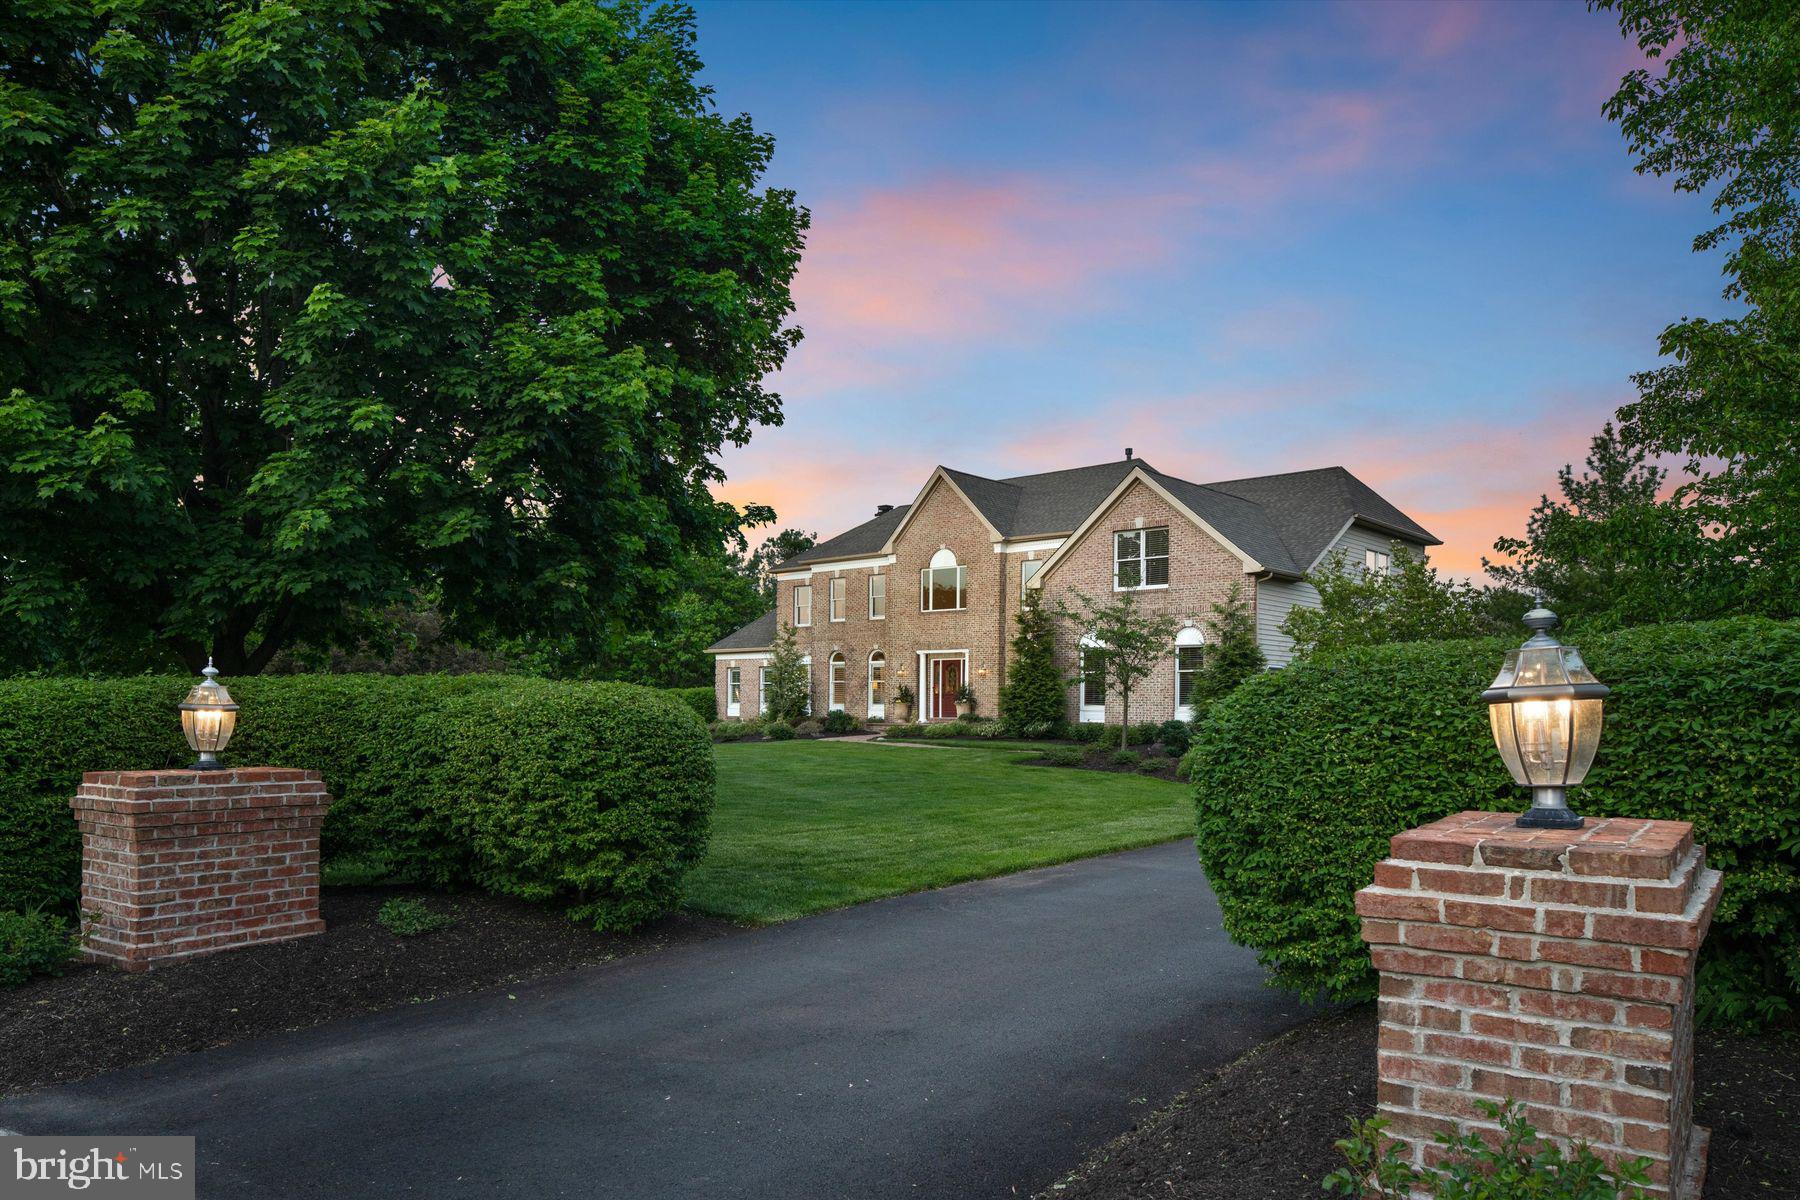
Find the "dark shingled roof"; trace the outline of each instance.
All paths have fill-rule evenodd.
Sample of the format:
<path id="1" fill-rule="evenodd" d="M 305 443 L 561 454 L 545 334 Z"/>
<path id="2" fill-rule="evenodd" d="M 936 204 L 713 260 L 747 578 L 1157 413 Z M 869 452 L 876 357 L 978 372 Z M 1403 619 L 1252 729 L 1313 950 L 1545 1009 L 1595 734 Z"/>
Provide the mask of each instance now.
<path id="1" fill-rule="evenodd" d="M 708 648 L 712 651 L 751 650 L 770 648 L 773 644 L 776 632 L 776 610 L 772 609 L 753 621 L 721 639 Z"/>
<path id="2" fill-rule="evenodd" d="M 1335 539 L 1352 517 L 1384 532 L 1427 545 L 1438 545 L 1442 542 L 1341 466 L 1228 481 L 1208 485 L 1211 489 L 1235 495 L 1262 506 L 1302 570 L 1308 569 Z"/>
<path id="3" fill-rule="evenodd" d="M 1202 485 L 1160 473 L 1142 459 L 1123 459 L 1084 467 L 997 480 L 945 468 L 945 474 L 1004 538 L 1058 536 L 1072 532 L 1097 508 L 1129 472 L 1140 467 L 1234 545 L 1273 572 L 1296 577 L 1305 572 L 1352 518 L 1397 536 L 1431 546 L 1441 542 L 1341 466 Z M 783 567 L 878 554 L 911 506 L 899 506 L 785 561 Z"/>

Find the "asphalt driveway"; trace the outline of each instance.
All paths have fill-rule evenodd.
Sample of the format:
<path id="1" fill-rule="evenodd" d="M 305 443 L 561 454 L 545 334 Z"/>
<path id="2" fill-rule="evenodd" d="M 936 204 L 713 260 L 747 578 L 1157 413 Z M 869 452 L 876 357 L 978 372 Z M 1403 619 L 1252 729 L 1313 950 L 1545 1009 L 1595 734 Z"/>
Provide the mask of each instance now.
<path id="1" fill-rule="evenodd" d="M 1307 1015 L 1303 1006 L 1265 985 L 1252 954 L 1229 943 L 1189 841 L 873 903 L 499 990 L 419 1005 L 163 1061 L 0 1102 L 0 1126 L 26 1133 L 196 1134 L 200 1195 L 224 1197 L 630 1197 L 635 1198 L 1005 1197 L 1032 1193 L 1175 1093 L 1197 1070 L 1226 1062 Z"/>

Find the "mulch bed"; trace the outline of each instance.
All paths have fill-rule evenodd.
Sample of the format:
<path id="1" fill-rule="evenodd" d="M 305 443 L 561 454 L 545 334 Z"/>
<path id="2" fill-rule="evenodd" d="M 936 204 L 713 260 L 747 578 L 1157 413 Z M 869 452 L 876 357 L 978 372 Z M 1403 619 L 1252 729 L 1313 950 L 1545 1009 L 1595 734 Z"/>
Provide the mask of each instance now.
<path id="1" fill-rule="evenodd" d="M 727 922 L 683 916 L 668 917 L 631 935 L 598 933 L 569 921 L 560 909 L 474 893 L 442 894 L 402 888 L 327 888 L 321 900 L 327 931 L 317 936 L 218 953 L 134 974 L 92 964 L 75 965 L 67 974 L 0 991 L 0 1095 L 11 1094 L 260 1034 L 309 1026 L 338 1017 L 457 994 L 723 934 L 734 928 Z M 453 926 L 412 937 L 398 937 L 374 919 L 383 902 L 402 895 L 423 899 L 431 910 L 454 917 Z"/>
<path id="2" fill-rule="evenodd" d="M 1064 1180 L 1039 1195 L 1039 1200 L 1285 1200 L 1322 1195 L 1318 1180 L 1342 1164 L 1332 1142 L 1346 1135 L 1349 1118 L 1373 1113 L 1376 1020 L 1373 1007 L 1366 1005 L 1320 1017 L 1201 1078 L 1181 1097 L 1093 1155 Z M 1748 1200 L 1800 1196 L 1800 1033 L 1738 1036 L 1700 1032 L 1696 1048 L 1696 1120 L 1713 1130 L 1704 1200 Z"/>

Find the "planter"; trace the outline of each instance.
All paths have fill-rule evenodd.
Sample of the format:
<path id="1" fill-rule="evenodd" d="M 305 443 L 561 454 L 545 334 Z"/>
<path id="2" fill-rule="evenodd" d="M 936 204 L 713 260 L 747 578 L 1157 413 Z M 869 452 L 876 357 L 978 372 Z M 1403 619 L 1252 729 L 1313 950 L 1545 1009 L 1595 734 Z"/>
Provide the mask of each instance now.
<path id="1" fill-rule="evenodd" d="M 963 717 L 972 713 L 974 709 L 973 703 L 969 702 L 959 701 L 956 705 L 956 711 L 958 718 Z"/>
<path id="2" fill-rule="evenodd" d="M 893 719 L 896 724 L 908 724 L 911 714 L 911 709 L 909 704 L 902 702 L 892 702 L 889 706 L 893 712 Z"/>

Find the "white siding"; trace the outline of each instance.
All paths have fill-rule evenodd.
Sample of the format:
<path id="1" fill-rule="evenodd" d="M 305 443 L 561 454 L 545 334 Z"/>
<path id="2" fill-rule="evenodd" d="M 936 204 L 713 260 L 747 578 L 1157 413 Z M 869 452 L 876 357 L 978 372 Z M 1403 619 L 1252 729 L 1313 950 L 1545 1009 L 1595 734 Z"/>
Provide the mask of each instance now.
<path id="1" fill-rule="evenodd" d="M 1258 641 L 1269 667 L 1273 668 L 1286 666 L 1292 657 L 1293 642 L 1280 628 L 1295 606 L 1315 609 L 1319 607 L 1318 592 L 1309 582 L 1263 579 L 1258 582 L 1256 612 Z"/>
<path id="2" fill-rule="evenodd" d="M 1270 667 L 1283 667 L 1292 660 L 1294 643 L 1280 628 L 1295 606 L 1316 609 L 1320 607 L 1318 591 L 1308 582 L 1267 579 L 1258 582 L 1257 603 L 1257 626 L 1259 643 Z M 1367 549 L 1390 554 L 1395 538 L 1391 535 L 1352 523 L 1320 560 L 1317 570 L 1326 570 L 1333 554 L 1342 553 L 1348 565 L 1354 568 L 1362 567 Z M 1422 556 L 1427 552 L 1425 546 L 1403 541 L 1404 545 Z"/>

